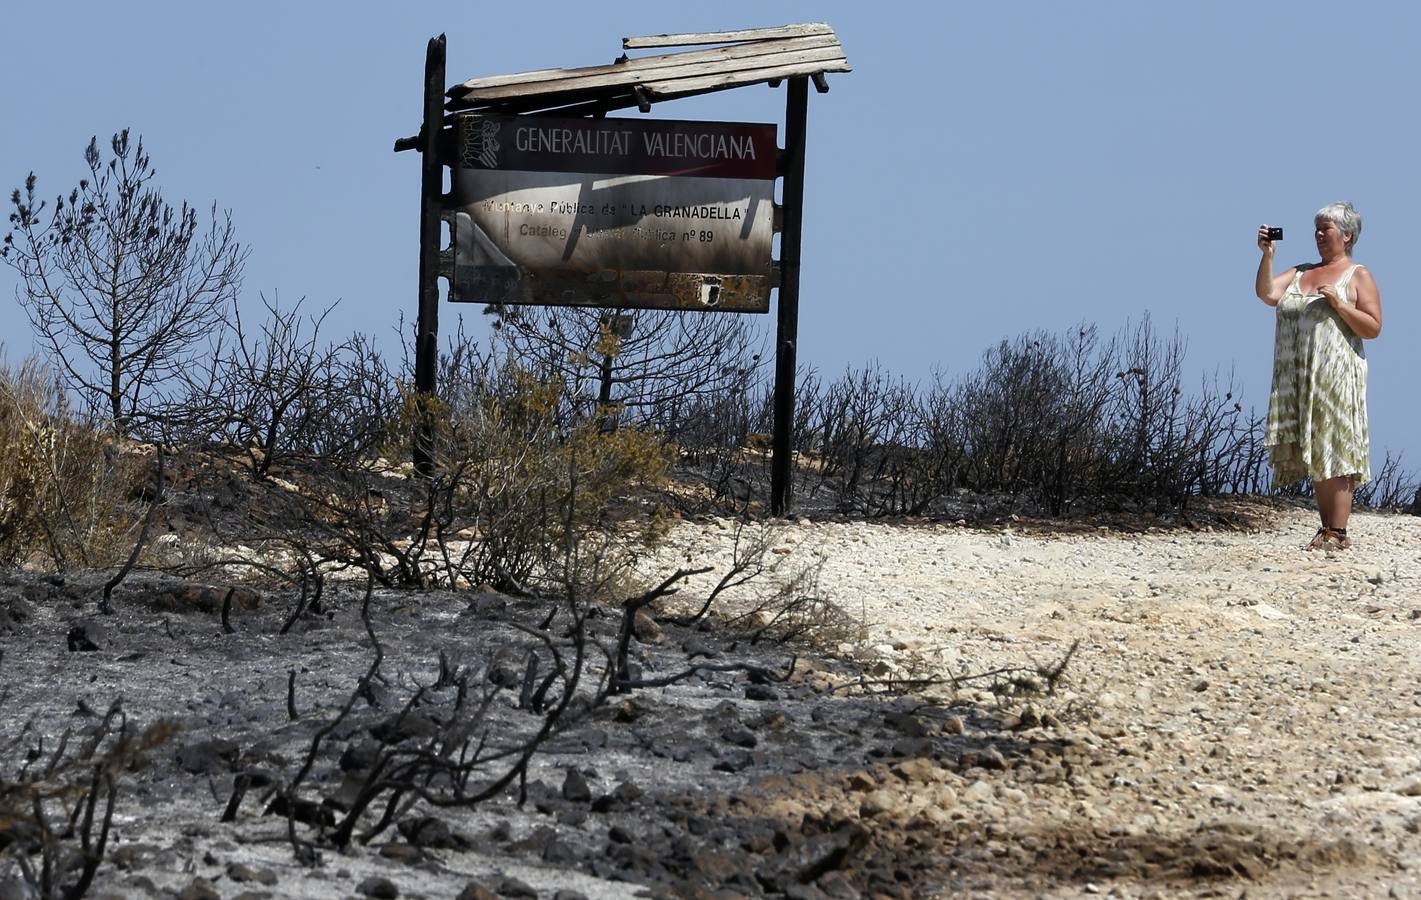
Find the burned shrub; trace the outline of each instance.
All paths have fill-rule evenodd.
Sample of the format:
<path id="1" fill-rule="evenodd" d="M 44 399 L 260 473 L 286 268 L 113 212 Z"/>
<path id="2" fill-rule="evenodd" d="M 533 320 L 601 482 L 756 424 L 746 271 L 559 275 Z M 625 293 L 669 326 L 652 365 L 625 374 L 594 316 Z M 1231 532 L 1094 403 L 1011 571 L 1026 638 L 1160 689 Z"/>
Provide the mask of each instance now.
<path id="1" fill-rule="evenodd" d="M 21 761 L 1 760 L 0 783 L 0 872 L 7 861 L 18 872 L 22 895 L 47 900 L 82 897 L 88 890 L 108 848 L 122 776 L 140 763 L 144 754 L 168 741 L 176 732 L 175 726 L 163 719 L 141 730 L 130 724 L 120 702 L 115 701 L 97 723 L 78 736 L 65 731 L 52 751 L 44 749 L 42 738 L 37 746 L 29 746 Z"/>
<path id="2" fill-rule="evenodd" d="M 62 388 L 45 368 L 29 360 L 16 369 L 0 368 L 0 565 L 13 566 L 39 559 L 61 569 L 73 565 L 92 567 L 113 564 L 128 551 L 133 527 L 142 514 L 129 495 L 141 486 L 144 465 L 137 451 L 126 450 L 121 442 L 74 412 L 67 402 Z"/>

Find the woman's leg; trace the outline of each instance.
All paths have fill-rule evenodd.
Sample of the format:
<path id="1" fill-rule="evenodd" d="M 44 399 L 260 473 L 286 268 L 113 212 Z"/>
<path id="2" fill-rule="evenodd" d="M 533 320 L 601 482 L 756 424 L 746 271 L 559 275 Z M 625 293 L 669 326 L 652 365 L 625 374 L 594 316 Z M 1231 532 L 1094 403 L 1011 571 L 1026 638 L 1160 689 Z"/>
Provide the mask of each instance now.
<path id="1" fill-rule="evenodd" d="M 1340 476 L 1313 484 L 1323 527 L 1334 530 L 1347 528 L 1353 501 L 1354 478 L 1350 476 Z"/>

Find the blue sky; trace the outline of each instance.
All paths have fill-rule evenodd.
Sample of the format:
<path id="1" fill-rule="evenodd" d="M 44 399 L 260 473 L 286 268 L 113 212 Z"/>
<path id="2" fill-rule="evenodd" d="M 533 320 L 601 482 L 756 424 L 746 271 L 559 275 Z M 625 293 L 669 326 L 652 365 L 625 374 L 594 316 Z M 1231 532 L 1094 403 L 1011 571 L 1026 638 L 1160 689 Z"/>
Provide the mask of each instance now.
<path id="1" fill-rule="evenodd" d="M 87 138 L 129 127 L 145 136 L 167 197 L 230 208 L 250 253 L 242 302 L 259 309 L 259 293 L 339 306 L 325 327 L 391 337 L 397 312 L 414 313 L 419 158 L 390 151 L 393 139 L 417 132 L 425 42 L 440 31 L 449 35 L 449 80 L 549 67 L 602 64 L 619 55 L 622 36 L 826 21 L 836 27 L 855 72 L 831 77 L 829 95 L 810 94 L 800 358 L 831 374 L 874 358 L 912 378 L 971 368 L 987 345 L 1029 329 L 1063 330 L 1085 320 L 1110 333 L 1145 314 L 1188 338 L 1190 373 L 1234 370 L 1248 404 L 1266 406 L 1272 352 L 1273 314 L 1252 296 L 1255 227 L 1263 220 L 1286 227 L 1281 263 L 1312 260 L 1311 215 L 1327 201 L 1351 199 L 1366 219 L 1356 258 L 1371 267 L 1382 289 L 1385 329 L 1369 346 L 1374 468 L 1388 447 L 1421 469 L 1421 422 L 1407 398 L 1421 381 L 1416 312 L 1403 266 L 1416 229 L 1418 119 L 1410 112 L 1418 71 L 1421 7 L 1415 4 L 1045 2 L 908 4 L 880 3 L 406 3 L 56 3 L 9 4 L 4 13 L 7 82 L 0 94 L 0 184 L 7 193 L 34 169 L 44 195 L 67 192 L 81 175 Z M 755 87 L 656 108 L 656 117 L 782 122 L 784 91 Z M 0 268 L 0 330 L 11 358 L 29 349 L 28 325 L 14 300 L 14 273 Z"/>

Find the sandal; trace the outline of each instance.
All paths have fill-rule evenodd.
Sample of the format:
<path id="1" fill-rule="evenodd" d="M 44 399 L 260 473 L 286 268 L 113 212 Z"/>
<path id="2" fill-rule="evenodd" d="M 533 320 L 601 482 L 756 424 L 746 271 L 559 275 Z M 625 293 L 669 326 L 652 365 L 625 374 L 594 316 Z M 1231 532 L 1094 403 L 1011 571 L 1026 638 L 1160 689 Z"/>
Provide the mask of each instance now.
<path id="1" fill-rule="evenodd" d="M 1312 539 L 1303 549 L 1308 551 L 1321 550 L 1328 547 L 1331 542 L 1331 531 L 1325 527 L 1319 527 L 1315 535 Z"/>
<path id="2" fill-rule="evenodd" d="M 1330 529 L 1324 549 L 1330 551 L 1336 550 L 1338 551 L 1350 549 L 1352 544 L 1346 533 L 1345 529 Z"/>
<path id="3" fill-rule="evenodd" d="M 1352 545 L 1344 529 L 1332 529 L 1325 527 L 1320 527 L 1314 537 L 1303 549 L 1310 551 L 1315 550 L 1337 551 L 1350 549 Z"/>

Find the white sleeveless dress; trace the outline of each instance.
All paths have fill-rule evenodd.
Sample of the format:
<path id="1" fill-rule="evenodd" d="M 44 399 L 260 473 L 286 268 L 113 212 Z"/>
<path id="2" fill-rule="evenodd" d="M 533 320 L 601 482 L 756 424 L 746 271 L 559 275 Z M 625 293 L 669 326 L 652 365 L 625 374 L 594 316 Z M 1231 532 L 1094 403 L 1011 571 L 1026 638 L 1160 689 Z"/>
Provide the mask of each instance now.
<path id="1" fill-rule="evenodd" d="M 1316 482 L 1340 476 L 1354 476 L 1360 484 L 1370 479 L 1366 386 L 1368 368 L 1361 339 L 1344 323 L 1320 293 L 1303 294 L 1298 271 L 1276 310 L 1275 356 L 1265 441 L 1278 483 L 1294 483 L 1306 477 Z M 1353 265 L 1336 284 L 1340 296 L 1347 299 L 1349 283 L 1359 266 Z"/>

